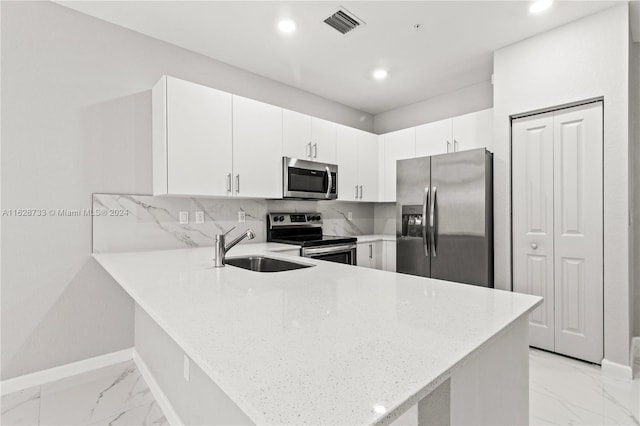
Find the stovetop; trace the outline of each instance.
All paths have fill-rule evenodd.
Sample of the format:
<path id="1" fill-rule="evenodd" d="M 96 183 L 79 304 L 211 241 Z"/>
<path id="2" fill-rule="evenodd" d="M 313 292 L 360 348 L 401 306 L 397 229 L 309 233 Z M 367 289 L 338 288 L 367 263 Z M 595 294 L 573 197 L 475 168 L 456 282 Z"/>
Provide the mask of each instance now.
<path id="1" fill-rule="evenodd" d="M 322 214 L 318 212 L 311 212 L 305 213 L 297 212 L 295 213 L 269 213 L 267 216 L 267 241 L 274 242 L 297 245 L 303 247 L 327 246 L 331 245 L 350 244 L 358 242 L 356 237 L 323 235 L 322 226 Z"/>

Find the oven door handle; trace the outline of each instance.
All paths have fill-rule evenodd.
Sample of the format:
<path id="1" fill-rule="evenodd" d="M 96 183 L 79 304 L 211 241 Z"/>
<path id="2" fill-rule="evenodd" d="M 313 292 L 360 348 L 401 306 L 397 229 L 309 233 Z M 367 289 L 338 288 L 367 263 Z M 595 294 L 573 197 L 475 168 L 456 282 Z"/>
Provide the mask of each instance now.
<path id="1" fill-rule="evenodd" d="M 318 255 L 325 254 L 346 252 L 354 250 L 357 246 L 354 244 L 343 245 L 326 247 L 314 247 L 302 248 L 302 257 L 308 257 L 311 255 Z"/>
<path id="2" fill-rule="evenodd" d="M 328 200 L 330 197 L 331 191 L 333 184 L 333 178 L 329 167 L 327 165 L 325 168 L 328 178 L 328 185 L 327 190 L 325 196 Z"/>

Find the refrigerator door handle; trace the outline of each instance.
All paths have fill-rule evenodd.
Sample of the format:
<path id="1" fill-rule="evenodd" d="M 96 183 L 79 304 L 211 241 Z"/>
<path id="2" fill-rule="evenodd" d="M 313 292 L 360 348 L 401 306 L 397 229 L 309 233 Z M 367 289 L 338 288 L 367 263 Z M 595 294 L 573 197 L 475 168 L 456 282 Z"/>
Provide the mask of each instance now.
<path id="1" fill-rule="evenodd" d="M 422 234 L 423 244 L 426 256 L 429 257 L 429 246 L 428 239 L 427 214 L 427 210 L 429 202 L 429 187 L 425 187 L 425 191 L 424 196 L 422 214 Z"/>
<path id="2" fill-rule="evenodd" d="M 434 258 L 437 254 L 436 251 L 436 236 L 437 228 L 436 219 L 435 215 L 436 215 L 435 209 L 437 200 L 437 188 L 435 185 L 432 190 L 432 197 L 430 217 L 430 226 L 431 250 Z"/>

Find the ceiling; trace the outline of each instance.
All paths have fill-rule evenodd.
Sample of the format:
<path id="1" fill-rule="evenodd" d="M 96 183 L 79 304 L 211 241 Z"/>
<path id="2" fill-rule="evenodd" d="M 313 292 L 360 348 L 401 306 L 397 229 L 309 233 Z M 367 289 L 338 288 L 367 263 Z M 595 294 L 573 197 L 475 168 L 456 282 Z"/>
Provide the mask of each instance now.
<path id="1" fill-rule="evenodd" d="M 618 2 L 604 1 L 556 1 L 550 9 L 538 15 L 529 14 L 529 1 L 363 1 L 359 2 L 311 1 L 288 2 L 210 1 L 59 1 L 65 6 L 255 73 L 333 100 L 365 112 L 376 114 L 491 79 L 494 50 L 612 6 Z M 322 21 L 338 9 L 340 5 L 366 23 L 344 36 Z M 282 18 L 294 19 L 298 29 L 292 34 L 281 34 L 275 24 Z M 385 81 L 375 81 L 370 74 L 376 66 L 388 69 L 389 75 Z M 421 30 L 414 30 L 414 24 L 422 24 Z"/>

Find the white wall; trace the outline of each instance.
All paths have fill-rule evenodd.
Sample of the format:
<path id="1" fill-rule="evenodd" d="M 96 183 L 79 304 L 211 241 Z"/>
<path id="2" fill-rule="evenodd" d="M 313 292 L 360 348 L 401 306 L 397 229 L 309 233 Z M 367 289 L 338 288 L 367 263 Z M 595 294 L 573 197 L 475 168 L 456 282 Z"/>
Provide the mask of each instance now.
<path id="1" fill-rule="evenodd" d="M 496 51 L 494 55 L 494 155 L 495 257 L 496 288 L 511 288 L 510 229 L 510 115 L 600 96 L 604 97 L 604 236 L 604 263 L 605 359 L 629 366 L 629 348 L 631 319 L 629 305 L 630 290 L 629 263 L 629 176 L 628 157 L 629 149 L 628 92 L 629 22 L 627 5 L 621 5 Z"/>
<path id="2" fill-rule="evenodd" d="M 79 13 L 50 2 L 2 2 L 2 208 L 90 209 L 92 193 L 151 193 L 151 88 L 162 74 L 168 74 L 368 130 L 372 130 L 372 116 L 356 110 Z M 1 376 L 5 379 L 131 346 L 133 342 L 133 302 L 91 258 L 91 221 L 89 217 L 48 217 L 3 217 L 2 224 Z"/>
<path id="3" fill-rule="evenodd" d="M 493 87 L 490 81 L 486 81 L 419 102 L 375 115 L 374 120 L 374 132 L 380 134 L 406 128 L 443 119 L 493 107 Z"/>

